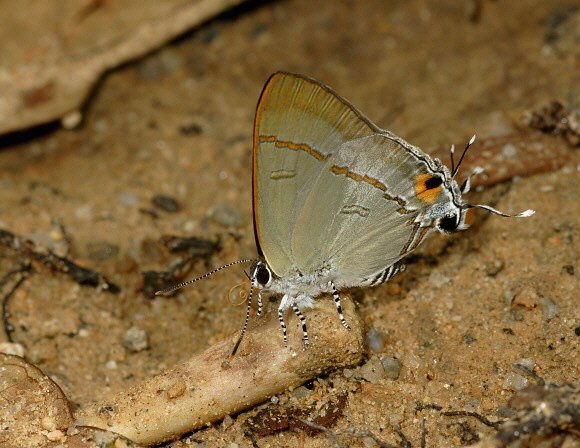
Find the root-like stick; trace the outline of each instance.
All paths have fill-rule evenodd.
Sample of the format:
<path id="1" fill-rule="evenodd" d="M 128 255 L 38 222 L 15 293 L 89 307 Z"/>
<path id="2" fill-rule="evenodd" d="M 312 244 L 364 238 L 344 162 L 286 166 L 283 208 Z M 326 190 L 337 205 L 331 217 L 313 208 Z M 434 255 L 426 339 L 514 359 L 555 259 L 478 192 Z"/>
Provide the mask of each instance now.
<path id="1" fill-rule="evenodd" d="M 306 313 L 313 338 L 309 349 L 304 347 L 298 320 L 289 319 L 289 346 L 285 349 L 277 319 L 270 314 L 261 317 L 256 327 L 250 328 L 235 360 L 227 362 L 236 337 L 225 340 L 171 369 L 105 401 L 78 414 L 76 423 L 113 431 L 141 444 L 152 444 L 176 438 L 180 435 L 262 402 L 270 397 L 332 370 L 357 364 L 362 356 L 363 339 L 361 323 L 350 300 L 345 300 L 345 317 L 353 330 L 346 331 L 337 317 L 335 308 L 331 300 L 318 300 L 319 307 Z"/>

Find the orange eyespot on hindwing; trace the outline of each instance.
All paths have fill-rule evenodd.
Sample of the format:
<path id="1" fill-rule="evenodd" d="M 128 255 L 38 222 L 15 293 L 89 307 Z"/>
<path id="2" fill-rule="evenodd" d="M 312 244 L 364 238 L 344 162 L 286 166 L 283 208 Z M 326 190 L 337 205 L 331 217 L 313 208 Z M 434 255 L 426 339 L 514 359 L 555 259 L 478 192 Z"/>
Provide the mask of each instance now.
<path id="1" fill-rule="evenodd" d="M 433 203 L 437 198 L 441 191 L 441 186 L 443 181 L 440 177 L 427 173 L 417 175 L 416 184 L 416 191 L 418 199 L 419 199 L 428 203 Z"/>

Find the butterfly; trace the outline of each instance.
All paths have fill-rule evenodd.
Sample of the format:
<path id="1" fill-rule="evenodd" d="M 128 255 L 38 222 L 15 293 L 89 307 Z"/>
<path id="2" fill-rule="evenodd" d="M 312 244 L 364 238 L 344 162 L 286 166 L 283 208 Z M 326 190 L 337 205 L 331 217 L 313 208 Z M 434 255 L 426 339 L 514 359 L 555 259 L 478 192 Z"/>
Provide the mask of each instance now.
<path id="1" fill-rule="evenodd" d="M 486 205 L 471 205 L 461 198 L 469 191 L 471 176 L 482 172 L 478 167 L 460 187 L 455 177 L 467 150 L 474 140 L 474 135 L 455 166 L 451 147 L 451 169 L 393 133 L 378 127 L 346 100 L 329 87 L 309 77 L 285 72 L 276 72 L 267 80 L 259 99 L 255 116 L 252 159 L 253 215 L 256 244 L 260 256 L 259 260 L 241 260 L 221 267 L 199 278 L 184 282 L 160 293 L 176 289 L 234 264 L 252 261 L 249 276 L 252 287 L 259 288 L 257 316 L 262 313 L 262 294 L 266 292 L 282 296 L 278 309 L 278 319 L 283 332 L 283 342 L 287 347 L 287 333 L 284 312 L 291 308 L 301 322 L 304 344 L 310 346 L 303 309 L 315 307 L 315 298 L 326 293 L 332 294 L 341 323 L 346 329 L 350 328 L 343 315 L 339 291 L 353 287 L 371 287 L 385 282 L 402 269 L 401 259 L 418 247 L 433 230 L 448 234 L 467 228 L 465 221 L 468 209 L 479 208 L 504 217 L 528 217 L 535 212 L 530 210 L 510 216 Z M 245 333 L 249 318 L 252 293 L 250 289 L 244 327 L 232 353 L 233 357 Z"/>

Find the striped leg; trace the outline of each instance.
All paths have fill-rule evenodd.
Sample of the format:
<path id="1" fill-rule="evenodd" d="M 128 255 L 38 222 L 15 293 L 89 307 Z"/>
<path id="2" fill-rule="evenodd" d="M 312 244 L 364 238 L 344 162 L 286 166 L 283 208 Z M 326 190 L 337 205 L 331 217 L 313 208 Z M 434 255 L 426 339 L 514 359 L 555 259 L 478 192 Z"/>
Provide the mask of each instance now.
<path id="1" fill-rule="evenodd" d="M 256 316 L 256 318 L 260 317 L 262 313 L 262 294 L 263 290 L 260 290 L 259 292 L 257 302 L 258 300 L 258 308 Z"/>
<path id="2" fill-rule="evenodd" d="M 293 305 L 293 308 L 294 312 L 301 322 L 305 347 L 308 348 L 309 346 L 309 340 L 306 325 L 306 320 L 304 316 L 300 311 L 296 305 Z"/>
<path id="3" fill-rule="evenodd" d="M 287 347 L 287 336 L 286 325 L 284 321 L 283 314 L 283 312 L 281 308 L 278 308 L 278 318 L 283 332 L 284 346 Z"/>
<path id="4" fill-rule="evenodd" d="M 338 292 L 333 282 L 329 282 L 329 283 L 332 289 L 332 292 L 337 311 L 339 315 L 340 320 L 342 324 L 347 330 L 351 329 L 345 320 L 344 317 L 341 306 L 340 297 Z"/>

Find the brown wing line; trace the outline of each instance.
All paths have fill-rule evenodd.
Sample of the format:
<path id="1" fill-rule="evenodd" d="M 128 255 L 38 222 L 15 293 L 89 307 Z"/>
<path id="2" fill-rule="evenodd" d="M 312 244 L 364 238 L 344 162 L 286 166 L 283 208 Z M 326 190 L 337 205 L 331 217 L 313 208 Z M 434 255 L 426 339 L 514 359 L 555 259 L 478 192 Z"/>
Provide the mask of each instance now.
<path id="1" fill-rule="evenodd" d="M 415 222 L 415 218 L 413 218 L 407 222 L 407 225 L 413 227 L 409 239 L 401 250 L 400 255 L 404 255 L 412 251 L 417 248 L 429 231 L 436 226 L 433 224 L 422 227 L 422 224 L 419 222 Z M 420 228 L 421 229 L 419 235 L 415 240 L 415 237 Z"/>
<path id="2" fill-rule="evenodd" d="M 347 177 L 352 179 L 357 182 L 365 182 L 383 192 L 383 197 L 387 200 L 394 201 L 398 203 L 401 208 L 395 211 L 400 213 L 405 214 L 409 212 L 405 207 L 407 202 L 403 199 L 398 197 L 392 196 L 385 192 L 388 190 L 386 185 L 375 178 L 365 175 L 361 175 L 356 173 L 352 171 L 347 167 L 340 167 L 335 165 L 330 168 L 333 174 L 339 175 L 343 175 Z"/>
<path id="3" fill-rule="evenodd" d="M 253 151 L 252 170 L 252 191 L 253 213 L 254 232 L 257 249 L 261 257 L 263 254 L 260 237 L 260 231 L 257 216 L 257 190 L 257 162 L 259 150 L 260 138 L 258 127 L 260 120 L 262 102 L 267 95 L 273 79 L 278 76 L 288 76 L 300 79 L 315 85 L 332 95 L 352 111 L 369 129 L 369 134 L 384 132 L 362 114 L 350 103 L 329 87 L 311 78 L 301 75 L 283 71 L 279 71 L 272 74 L 266 82 L 257 103 L 254 124 Z"/>
<path id="4" fill-rule="evenodd" d="M 303 151 L 312 156 L 319 161 L 323 161 L 328 159 L 331 154 L 325 155 L 304 143 L 295 143 L 291 141 L 283 141 L 278 139 L 274 136 L 259 136 L 259 142 L 262 143 L 266 142 L 270 143 L 274 143 L 277 148 L 288 149 L 298 151 Z"/>

